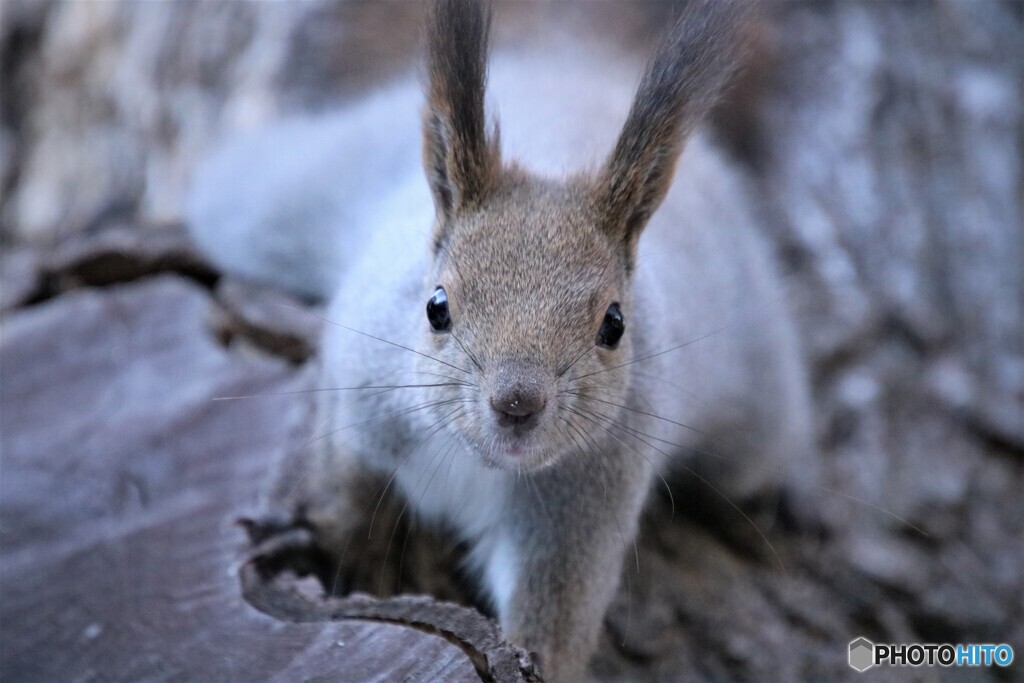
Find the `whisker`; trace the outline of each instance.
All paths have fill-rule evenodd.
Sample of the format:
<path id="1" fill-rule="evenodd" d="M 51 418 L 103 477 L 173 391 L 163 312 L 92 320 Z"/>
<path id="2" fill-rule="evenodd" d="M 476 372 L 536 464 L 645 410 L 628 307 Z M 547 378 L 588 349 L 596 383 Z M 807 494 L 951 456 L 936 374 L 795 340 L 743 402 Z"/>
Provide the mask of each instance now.
<path id="1" fill-rule="evenodd" d="M 455 253 L 445 249 L 445 255 L 451 259 L 452 263 L 452 271 L 460 286 L 448 293 L 453 303 L 458 305 L 459 294 L 457 290 L 465 288 L 465 280 L 462 275 L 461 266 Z M 450 333 L 465 354 L 471 361 L 478 370 L 483 371 L 482 365 L 476 355 L 472 353 L 466 343 L 463 342 L 461 338 L 454 333 L 454 330 L 450 330 Z"/>
<path id="2" fill-rule="evenodd" d="M 442 453 L 446 447 L 450 451 L 454 443 L 454 439 L 450 434 L 447 442 L 436 450 L 430 459 L 405 501 L 405 507 L 415 494 L 427 471 L 436 459 L 438 464 L 423 490 L 417 503 L 416 508 L 421 508 L 422 500 L 429 488 L 429 486 L 444 460 Z M 401 514 L 393 528 L 381 567 L 382 579 L 390 551 L 391 545 L 401 519 Z M 404 561 L 405 543 L 403 543 L 402 555 L 399 562 L 398 589 L 400 591 L 401 577 L 401 566 Z M 412 520 L 407 528 L 406 543 L 411 530 Z M 403 514 L 406 508 L 403 507 Z"/>
<path id="3" fill-rule="evenodd" d="M 570 445 L 570 453 L 578 459 L 579 457 L 576 451 L 576 445 L 572 436 L 556 422 L 553 426 L 556 430 L 557 435 L 560 441 Z M 559 411 L 555 416 L 557 420 L 569 426 L 571 422 Z M 577 497 L 577 515 L 581 514 L 582 506 L 582 496 Z"/>
<path id="4" fill-rule="evenodd" d="M 618 528 L 621 540 L 624 546 L 628 545 L 626 542 L 623 527 L 617 513 L 614 515 L 616 524 Z M 639 555 L 635 537 L 634 535 L 633 542 L 633 547 L 637 572 L 640 573 Z M 598 453 L 598 446 L 588 434 L 584 433 L 584 438 L 591 443 L 592 453 Z M 607 485 L 605 485 L 606 493 L 606 500 L 607 498 Z M 596 458 L 600 462 L 600 457 Z"/>
<path id="5" fill-rule="evenodd" d="M 420 496 L 417 507 L 421 507 L 422 501 L 430 487 L 440 468 L 444 463 L 448 454 L 452 452 L 454 448 L 455 442 L 454 438 L 449 438 L 446 449 L 440 458 L 431 476 L 428 480 Z M 432 458 L 431 465 L 433 462 Z"/>
<path id="6" fill-rule="evenodd" d="M 723 331 L 727 327 L 722 327 L 700 337 L 688 341 L 670 348 L 635 359 L 628 362 L 600 370 L 571 378 L 567 381 L 576 381 L 583 378 L 599 374 L 630 365 L 646 360 L 660 356 L 696 343 Z"/>
<path id="7" fill-rule="evenodd" d="M 712 484 L 705 478 L 698 474 L 691 468 L 676 459 L 672 462 L 682 467 L 690 474 L 706 485 L 729 505 L 749 523 L 769 549 L 783 574 L 788 574 L 783 561 L 773 545 L 757 525 L 742 509 L 720 490 Z M 638 440 L 669 458 L 668 454 L 642 438 L 634 436 Z"/>
<path id="8" fill-rule="evenodd" d="M 567 393 L 577 396 L 586 400 L 598 402 L 657 419 L 689 430 L 706 437 L 706 433 L 695 427 L 652 413 L 635 408 L 622 404 L 579 393 L 574 393 L 567 391 L 563 393 Z"/>
<path id="9" fill-rule="evenodd" d="M 449 487 L 452 468 L 456 457 L 457 457 L 458 453 L 457 449 L 452 448 L 448 456 L 448 466 L 446 471 L 443 494 L 446 498 L 449 494 Z"/>
<path id="10" fill-rule="evenodd" d="M 618 438 L 609 428 L 593 417 L 587 415 L 587 411 L 581 407 L 577 408 L 566 407 L 567 409 L 586 419 L 605 430 L 611 437 L 627 448 L 631 450 L 645 460 L 646 460 L 660 479 L 670 499 L 671 507 L 671 515 L 674 519 L 675 509 L 674 497 L 667 481 L 656 466 L 640 451 L 636 448 Z M 614 426 L 619 426 L 614 421 L 608 420 Z"/>
<path id="11" fill-rule="evenodd" d="M 394 536 L 408 507 L 408 501 L 406 500 L 401 509 L 397 518 L 388 542 L 383 560 L 382 561 L 380 579 L 378 587 L 378 594 L 383 594 L 383 590 L 385 573 L 384 569 L 386 566 Z"/>
<path id="12" fill-rule="evenodd" d="M 384 498 L 396 477 L 399 470 L 403 466 L 409 461 L 412 456 L 436 434 L 448 424 L 455 419 L 456 414 L 465 408 L 461 406 L 439 419 L 431 425 L 427 427 L 427 435 L 425 439 L 415 447 L 411 449 L 399 464 L 392 472 L 381 492 L 371 517 L 370 523 L 368 529 L 368 539 L 372 539 L 372 531 L 376 516 Z"/>
<path id="13" fill-rule="evenodd" d="M 355 399 L 344 404 L 341 408 L 347 408 L 359 403 L 391 392 L 393 389 L 385 389 L 366 394 L 364 394 Z M 334 410 L 333 413 L 320 423 L 311 433 L 318 433 L 325 428 L 333 421 L 343 413 Z M 356 423 L 313 438 L 306 444 L 307 447 L 321 440 L 350 427 L 358 426 L 361 423 Z M 312 472 L 308 470 L 302 476 L 298 483 L 304 484 L 311 475 L 312 477 Z M 379 416 L 371 419 L 377 419 L 381 417 Z"/>
<path id="14" fill-rule="evenodd" d="M 449 333 L 465 354 L 471 361 L 478 370 L 483 371 L 483 368 L 474 355 L 470 352 L 459 338 L 455 335 L 454 330 L 449 330 Z"/>
<path id="15" fill-rule="evenodd" d="M 463 382 L 449 382 L 447 383 L 393 385 L 372 385 L 348 387 L 340 387 L 318 388 L 257 394 L 215 397 L 210 400 L 215 401 L 222 401 L 260 398 L 278 396 L 299 395 L 313 393 L 384 389 L 391 390 L 410 388 L 427 388 L 453 386 L 477 386 Z"/>
<path id="16" fill-rule="evenodd" d="M 413 353 L 433 361 L 457 370 L 466 374 L 471 374 L 468 370 L 449 363 L 409 347 L 350 327 L 334 321 L 306 309 L 301 309 L 297 307 L 286 304 L 276 304 L 282 307 L 305 311 L 305 312 L 315 316 L 325 322 L 349 331 Z"/>
<path id="17" fill-rule="evenodd" d="M 603 418 L 614 424 L 620 428 L 627 430 L 637 435 L 644 436 L 668 445 L 676 447 L 695 454 L 716 458 L 727 462 L 734 463 L 741 462 L 737 459 L 726 456 L 690 445 L 681 444 L 650 434 L 618 421 L 611 417 L 592 408 L 588 408 L 588 412 L 593 415 Z M 589 399 L 591 397 L 583 396 L 579 398 Z M 584 409 L 580 406 L 577 406 L 578 409 Z"/>
<path id="18" fill-rule="evenodd" d="M 458 378 L 443 374 L 435 372 L 423 371 L 407 371 L 413 374 L 423 374 L 450 380 L 454 382 L 461 382 L 465 381 Z M 476 384 L 469 383 L 470 386 L 476 387 Z"/>
<path id="19" fill-rule="evenodd" d="M 396 592 L 401 593 L 404 562 L 404 559 L 409 539 L 413 532 L 416 524 L 416 518 L 412 517 L 407 525 L 406 531 L 402 547 L 396 578 L 397 583 Z"/>
<path id="20" fill-rule="evenodd" d="M 554 520 L 551 516 L 549 511 L 544 501 L 544 498 L 538 486 L 531 476 L 529 472 L 523 474 L 522 480 L 525 484 L 528 491 L 536 498 L 538 507 L 540 508 L 545 518 L 548 522 L 549 528 L 554 526 Z"/>
<path id="21" fill-rule="evenodd" d="M 624 646 L 628 634 L 631 621 L 632 601 L 632 593 L 631 582 L 628 571 L 626 571 L 627 593 L 627 618 L 626 627 L 623 633 L 623 644 Z M 602 478 L 605 494 L 605 505 L 607 509 L 613 509 L 613 515 L 623 546 L 627 546 L 623 527 L 617 511 L 608 506 L 607 498 L 608 494 L 607 489 L 607 485 Z M 638 546 L 635 532 L 632 537 L 632 544 L 637 574 L 640 575 L 640 563 Z M 581 435 L 584 440 L 591 444 L 592 448 L 591 454 L 596 453 L 597 445 L 584 431 L 577 430 Z M 596 460 L 599 466 L 604 462 L 598 457 Z"/>
<path id="22" fill-rule="evenodd" d="M 890 516 L 925 537 L 930 539 L 930 535 L 922 529 L 905 519 L 886 509 L 865 500 L 861 499 L 831 488 L 822 486 L 822 490 L 832 493 L 869 507 Z"/>
<path id="23" fill-rule="evenodd" d="M 309 442 L 305 444 L 307 447 L 316 442 L 334 435 L 348 429 L 377 422 L 385 423 L 406 415 L 425 409 L 458 403 L 467 403 L 472 402 L 472 398 L 461 398 L 446 399 L 431 401 L 409 408 L 364 420 L 354 423 L 349 424 L 315 438 Z"/>
<path id="24" fill-rule="evenodd" d="M 560 378 L 563 376 L 593 349 L 598 345 L 594 343 L 587 347 L 566 366 L 558 372 L 556 376 Z M 614 268 L 616 264 L 615 260 L 610 257 L 604 261 L 601 278 L 607 277 L 608 272 Z"/>
<path id="25" fill-rule="evenodd" d="M 596 345 L 592 344 L 576 357 L 565 367 L 557 373 L 556 377 L 560 378 L 565 375 L 568 371 L 570 369 L 591 351 Z"/>
<path id="26" fill-rule="evenodd" d="M 788 575 L 785 565 L 780 555 L 764 533 L 750 517 L 734 502 L 720 490 L 712 484 L 705 478 L 696 473 L 693 469 L 682 463 L 677 463 L 685 469 L 692 475 L 709 487 L 727 503 L 748 522 L 768 547 L 775 559 L 780 569 L 784 575 Z"/>
<path id="27" fill-rule="evenodd" d="M 471 433 L 482 420 L 479 414 L 471 412 L 469 421 L 459 432 L 463 434 Z M 469 496 L 463 496 L 460 504 L 451 517 L 453 519 L 457 519 L 461 518 L 467 506 L 471 500 Z M 492 442 L 488 447 L 493 446 Z M 465 447 L 465 443 L 462 443 L 463 447 Z"/>
<path id="28" fill-rule="evenodd" d="M 621 383 L 603 383 L 589 382 L 589 383 L 577 385 L 569 389 L 560 390 L 560 394 L 564 393 L 567 394 L 572 391 L 583 391 L 607 389 L 614 393 L 618 393 L 622 387 Z M 647 397 L 639 393 L 634 393 L 630 395 L 652 411 L 656 408 Z M 633 371 L 632 374 L 639 375 L 640 373 Z M 585 394 L 577 394 L 582 396 Z"/>
<path id="29" fill-rule="evenodd" d="M 633 370 L 633 376 L 643 377 L 660 382 L 672 388 L 685 394 L 702 405 L 707 405 L 707 401 L 698 393 L 687 387 L 663 377 L 650 373 L 646 373 L 639 370 Z"/>

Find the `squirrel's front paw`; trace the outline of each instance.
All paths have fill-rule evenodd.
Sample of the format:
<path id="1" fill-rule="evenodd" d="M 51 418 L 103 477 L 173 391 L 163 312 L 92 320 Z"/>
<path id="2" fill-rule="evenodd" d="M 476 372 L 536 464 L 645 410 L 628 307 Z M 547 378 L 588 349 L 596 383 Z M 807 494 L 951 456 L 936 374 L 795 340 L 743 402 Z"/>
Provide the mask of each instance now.
<path id="1" fill-rule="evenodd" d="M 273 537 L 280 536 L 303 526 L 295 516 L 281 512 L 267 512 L 252 516 L 243 516 L 236 519 L 236 524 L 242 527 L 246 534 L 250 543 L 254 546 L 258 546 Z"/>

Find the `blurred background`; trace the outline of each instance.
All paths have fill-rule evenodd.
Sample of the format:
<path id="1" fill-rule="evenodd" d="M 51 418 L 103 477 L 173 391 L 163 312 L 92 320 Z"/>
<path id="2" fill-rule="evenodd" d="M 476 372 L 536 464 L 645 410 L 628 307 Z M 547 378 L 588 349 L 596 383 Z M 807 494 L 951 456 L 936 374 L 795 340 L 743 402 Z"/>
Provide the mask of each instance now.
<path id="1" fill-rule="evenodd" d="M 245 402 L 213 402 L 217 396 L 274 393 L 308 387 L 319 322 L 314 313 L 278 307 L 288 296 L 220 273 L 191 246 L 181 224 L 183 202 L 195 164 L 221 140 L 290 115 L 329 110 L 365 96 L 418 64 L 422 5 L 411 1 L 188 2 L 4 0 L 0 3 L 0 434 L 0 673 L 10 680 L 237 679 L 327 674 L 341 680 L 366 680 L 359 667 L 427 681 L 423 663 L 360 640 L 364 624 L 282 625 L 244 606 L 231 572 L 243 540 L 230 521 L 252 505 L 302 413 L 298 401 L 280 396 Z M 595 672 L 603 680 L 834 680 L 858 676 L 846 664 L 846 644 L 860 634 L 878 642 L 1009 642 L 1024 659 L 1024 92 L 1024 4 L 1018 0 L 771 1 L 751 33 L 756 57 L 711 121 L 717 138 L 752 179 L 763 209 L 763 226 L 786 282 L 811 372 L 825 489 L 799 520 L 751 509 L 782 560 L 782 568 L 742 518 L 692 505 L 671 519 L 657 496 L 641 537 L 641 568 L 613 605 Z M 502 2 L 496 15 L 497 48 L 536 49 L 568 32 L 593 32 L 632 55 L 648 54 L 681 2 Z M 427 589 L 464 601 L 457 587 L 436 587 L 426 560 L 399 570 L 395 590 Z M 454 662 L 444 679 L 473 674 L 452 645 L 422 639 L 410 650 L 424 660 Z M 960 679 L 961 670 L 925 669 L 899 672 L 915 680 Z M 972 669 L 972 680 L 1020 680 L 1020 664 L 1010 671 Z"/>

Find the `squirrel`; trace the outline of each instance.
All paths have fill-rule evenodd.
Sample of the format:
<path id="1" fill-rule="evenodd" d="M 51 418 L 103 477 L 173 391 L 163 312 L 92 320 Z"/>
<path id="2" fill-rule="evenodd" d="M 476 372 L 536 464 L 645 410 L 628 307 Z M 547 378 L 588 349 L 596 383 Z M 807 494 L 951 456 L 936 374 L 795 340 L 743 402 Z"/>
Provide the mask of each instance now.
<path id="1" fill-rule="evenodd" d="M 288 121 L 228 144 L 198 171 L 186 217 L 196 240 L 223 268 L 329 301 L 318 369 L 323 388 L 356 387 L 366 391 L 317 391 L 316 409 L 324 434 L 314 440 L 292 485 L 305 488 L 303 510 L 321 549 L 341 555 L 370 492 L 396 491 L 419 519 L 443 525 L 469 546 L 468 559 L 508 639 L 534 653 L 546 681 L 582 680 L 649 494 L 663 473 L 681 465 L 739 498 L 787 481 L 789 471 L 810 466 L 813 452 L 806 371 L 769 248 L 758 233 L 751 189 L 699 124 L 726 88 L 744 56 L 739 31 L 747 6 L 738 0 L 691 0 L 648 65 L 634 96 L 629 75 L 634 64 L 595 45 L 585 60 L 568 52 L 533 57 L 523 51 L 489 57 L 490 9 L 478 0 L 435 0 L 427 11 L 425 101 L 417 78 L 405 78 L 338 112 Z M 489 127 L 484 112 L 488 79 L 511 128 Z M 508 139 L 532 166 L 502 157 Z M 608 154 L 594 169 L 561 173 L 568 163 L 584 166 Z"/>

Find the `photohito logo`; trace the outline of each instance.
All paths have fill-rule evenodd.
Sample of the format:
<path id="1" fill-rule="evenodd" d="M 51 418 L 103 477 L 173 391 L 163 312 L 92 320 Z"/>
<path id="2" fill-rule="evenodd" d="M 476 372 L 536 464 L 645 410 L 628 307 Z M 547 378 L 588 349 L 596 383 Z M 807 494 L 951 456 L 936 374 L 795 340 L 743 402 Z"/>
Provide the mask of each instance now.
<path id="1" fill-rule="evenodd" d="M 849 643 L 849 665 L 860 673 L 872 667 L 885 665 L 892 666 L 993 666 L 1008 667 L 1014 660 L 1014 649 L 1008 644 L 877 644 L 863 637 L 859 637 Z"/>

